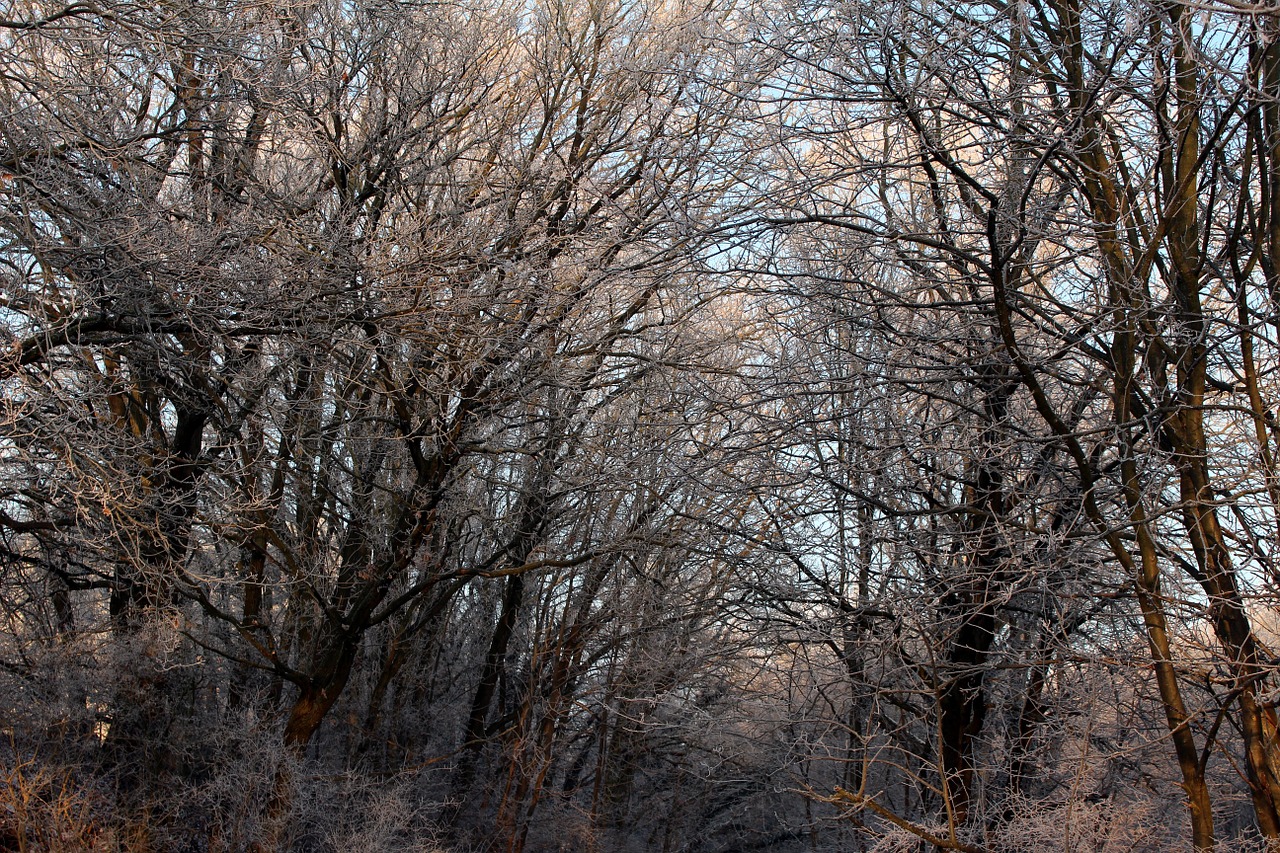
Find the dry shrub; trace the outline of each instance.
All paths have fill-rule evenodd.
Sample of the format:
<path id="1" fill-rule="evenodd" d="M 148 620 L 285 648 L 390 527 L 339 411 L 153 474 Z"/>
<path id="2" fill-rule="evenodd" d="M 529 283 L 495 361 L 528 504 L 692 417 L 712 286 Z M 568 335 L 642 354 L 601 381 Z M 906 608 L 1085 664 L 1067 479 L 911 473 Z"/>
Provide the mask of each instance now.
<path id="1" fill-rule="evenodd" d="M 113 833 L 103 827 L 98 817 L 102 805 L 94 793 L 79 784 L 71 772 L 39 764 L 35 759 L 18 759 L 0 777 L 0 849 L 25 853 L 80 853 L 117 848 Z"/>
<path id="2" fill-rule="evenodd" d="M 289 759 L 275 781 L 282 811 L 274 820 L 260 821 L 256 829 L 264 849 L 313 853 L 345 853 L 350 850 L 366 850 L 381 853 L 438 853 L 442 849 L 434 842 L 438 831 L 431 818 L 439 811 L 439 803 L 423 795 L 423 781 L 416 772 L 397 776 L 353 772 L 323 773 L 317 765 Z M 255 804 L 259 812 L 269 809 L 263 800 Z"/>
<path id="3" fill-rule="evenodd" d="M 1091 802 L 1074 800 L 1066 803 L 1048 805 L 1025 802 L 991 839 L 992 853 L 1021 853 L 1026 850 L 1041 853 L 1126 853 L 1175 851 L 1184 846 L 1179 839 L 1180 826 L 1162 823 L 1160 813 L 1152 808 L 1152 804 L 1140 801 L 1120 802 L 1109 801 Z"/>

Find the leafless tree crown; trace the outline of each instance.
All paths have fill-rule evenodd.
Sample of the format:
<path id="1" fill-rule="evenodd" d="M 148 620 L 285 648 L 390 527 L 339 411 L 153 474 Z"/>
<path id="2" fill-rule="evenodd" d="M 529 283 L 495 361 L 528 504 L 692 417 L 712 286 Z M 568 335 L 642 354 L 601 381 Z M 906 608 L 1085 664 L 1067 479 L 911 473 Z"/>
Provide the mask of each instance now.
<path id="1" fill-rule="evenodd" d="M 1280 843 L 1280 11 L 1246 3 L 872 0 L 532 0 L 166 0 L 162 3 L 8 1 L 0 19 L 0 850 L 72 850 L 917 851 L 1275 850 Z"/>

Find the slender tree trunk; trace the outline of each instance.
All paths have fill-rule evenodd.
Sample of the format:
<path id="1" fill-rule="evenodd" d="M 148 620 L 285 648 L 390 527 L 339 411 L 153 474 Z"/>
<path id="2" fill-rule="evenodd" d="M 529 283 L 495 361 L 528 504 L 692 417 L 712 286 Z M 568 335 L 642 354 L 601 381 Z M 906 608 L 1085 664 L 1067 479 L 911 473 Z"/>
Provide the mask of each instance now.
<path id="1" fill-rule="evenodd" d="M 450 796 L 441 815 L 442 822 L 450 826 L 455 826 L 462 812 L 463 804 L 473 784 L 479 756 L 486 742 L 486 725 L 510 641 L 513 635 L 524 594 L 524 578 L 518 574 L 507 577 L 501 611 L 493 633 L 472 701 L 461 754 L 454 771 Z"/>

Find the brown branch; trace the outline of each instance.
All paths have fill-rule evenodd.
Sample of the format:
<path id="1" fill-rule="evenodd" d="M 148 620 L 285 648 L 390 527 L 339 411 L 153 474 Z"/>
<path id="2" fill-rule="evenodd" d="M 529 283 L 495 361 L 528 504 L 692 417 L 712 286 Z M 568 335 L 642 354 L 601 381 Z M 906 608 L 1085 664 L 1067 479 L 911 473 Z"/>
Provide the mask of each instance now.
<path id="1" fill-rule="evenodd" d="M 958 851 L 962 853 L 987 853 L 985 848 L 961 841 L 953 836 L 949 838 L 938 835 L 900 816 L 876 802 L 873 798 L 860 794 L 850 792 L 837 786 L 833 795 L 822 800 L 833 805 L 846 805 L 867 809 L 898 827 L 939 848 Z"/>

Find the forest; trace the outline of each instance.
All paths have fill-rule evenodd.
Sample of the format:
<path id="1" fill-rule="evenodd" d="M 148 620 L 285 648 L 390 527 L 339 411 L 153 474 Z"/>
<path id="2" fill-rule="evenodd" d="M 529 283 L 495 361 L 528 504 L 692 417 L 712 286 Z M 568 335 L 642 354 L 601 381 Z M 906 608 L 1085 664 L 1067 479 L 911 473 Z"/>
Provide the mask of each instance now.
<path id="1" fill-rule="evenodd" d="M 1280 6 L 1239 0 L 0 0 L 0 851 L 230 852 L 411 851 L 426 853 L 1035 853 L 1280 850 Z"/>

